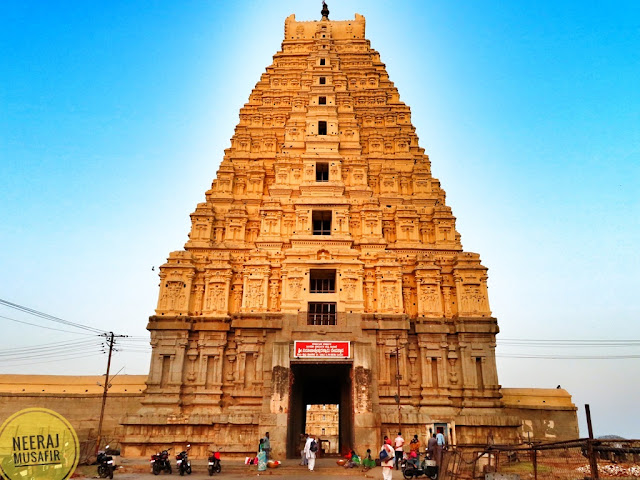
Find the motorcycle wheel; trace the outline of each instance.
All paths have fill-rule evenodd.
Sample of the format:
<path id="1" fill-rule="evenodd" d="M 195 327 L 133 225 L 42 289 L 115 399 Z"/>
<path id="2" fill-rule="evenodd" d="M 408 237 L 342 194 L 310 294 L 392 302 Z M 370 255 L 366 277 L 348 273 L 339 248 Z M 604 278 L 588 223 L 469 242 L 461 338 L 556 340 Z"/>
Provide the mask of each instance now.
<path id="1" fill-rule="evenodd" d="M 438 472 L 437 471 L 435 472 L 431 475 L 429 475 L 429 478 L 432 480 L 437 480 L 438 476 Z"/>
<path id="2" fill-rule="evenodd" d="M 167 472 L 168 474 L 172 474 L 172 468 L 170 464 L 168 464 L 167 467 Z"/>
<path id="3" fill-rule="evenodd" d="M 188 466 L 186 471 L 188 475 L 191 475 L 192 471 L 192 470 L 191 466 Z"/>
<path id="4" fill-rule="evenodd" d="M 160 466 L 156 463 L 154 463 L 152 469 L 154 475 L 159 475 L 160 471 Z"/>
<path id="5" fill-rule="evenodd" d="M 109 478 L 112 480 L 114 475 L 114 472 L 115 468 L 109 468 Z"/>
<path id="6" fill-rule="evenodd" d="M 216 473 L 221 473 L 221 465 L 218 463 L 215 468 Z"/>
<path id="7" fill-rule="evenodd" d="M 179 470 L 179 472 L 180 476 L 184 476 L 184 469 L 182 465 L 180 465 Z"/>
<path id="8" fill-rule="evenodd" d="M 409 480 L 413 478 L 414 474 L 414 469 L 411 467 L 407 467 L 403 472 L 403 477 L 407 480 Z"/>
<path id="9" fill-rule="evenodd" d="M 208 468 L 208 472 L 209 476 L 212 476 L 214 472 L 214 470 L 213 466 L 209 466 Z"/>
<path id="10" fill-rule="evenodd" d="M 100 478 L 106 478 L 107 476 L 106 467 L 103 465 L 99 465 L 98 468 L 98 474 Z"/>

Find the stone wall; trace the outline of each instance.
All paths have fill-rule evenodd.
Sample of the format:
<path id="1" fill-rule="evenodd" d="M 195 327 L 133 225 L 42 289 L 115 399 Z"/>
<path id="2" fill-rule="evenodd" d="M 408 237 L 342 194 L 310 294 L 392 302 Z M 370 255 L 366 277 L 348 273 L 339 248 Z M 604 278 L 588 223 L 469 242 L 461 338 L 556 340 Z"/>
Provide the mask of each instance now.
<path id="1" fill-rule="evenodd" d="M 523 442 L 531 441 L 548 442 L 561 441 L 580 438 L 577 415 L 577 408 L 572 402 L 571 395 L 565 390 L 560 388 L 554 389 L 512 388 L 502 390 L 505 407 L 505 414 L 519 417 L 523 423 L 519 433 Z"/>
<path id="2" fill-rule="evenodd" d="M 94 451 L 102 400 L 103 376 L 56 376 L 34 375 L 0 375 L 0 424 L 13 414 L 23 409 L 37 407 L 51 409 L 63 415 L 71 424 L 78 435 L 82 450 L 81 461 L 86 460 Z M 104 413 L 101 448 L 107 444 L 117 449 L 124 430 L 120 423 L 123 416 L 128 413 L 137 411 L 141 406 L 146 376 L 131 376 L 123 375 L 112 379 Z"/>

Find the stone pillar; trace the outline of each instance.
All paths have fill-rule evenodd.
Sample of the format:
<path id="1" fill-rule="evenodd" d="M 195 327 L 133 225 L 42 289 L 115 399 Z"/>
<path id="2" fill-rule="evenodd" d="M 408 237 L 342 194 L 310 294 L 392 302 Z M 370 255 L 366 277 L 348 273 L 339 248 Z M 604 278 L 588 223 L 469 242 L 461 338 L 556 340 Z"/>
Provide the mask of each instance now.
<path id="1" fill-rule="evenodd" d="M 259 432 L 261 436 L 268 431 L 270 435 L 272 450 L 271 454 L 273 458 L 286 458 L 287 437 L 290 394 L 289 384 L 290 368 L 290 342 L 273 342 L 272 366 L 270 378 L 265 380 L 265 390 L 271 389 L 269 408 L 268 412 L 263 412 L 260 416 Z"/>
<path id="2" fill-rule="evenodd" d="M 365 452 L 369 447 L 373 453 L 378 451 L 381 436 L 378 409 L 378 393 L 375 386 L 376 370 L 375 366 L 376 362 L 374 345 L 368 342 L 353 342 L 353 382 L 352 387 L 353 409 L 353 435 L 356 452 Z"/>

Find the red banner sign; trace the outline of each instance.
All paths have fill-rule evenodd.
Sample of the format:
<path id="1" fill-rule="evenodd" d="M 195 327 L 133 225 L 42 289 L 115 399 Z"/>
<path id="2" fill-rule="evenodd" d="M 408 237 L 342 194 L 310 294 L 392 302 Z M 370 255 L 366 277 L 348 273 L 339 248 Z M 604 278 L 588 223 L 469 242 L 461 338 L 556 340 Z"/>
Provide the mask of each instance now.
<path id="1" fill-rule="evenodd" d="M 303 357 L 310 358 L 350 358 L 350 341 L 294 341 L 294 357 L 299 358 Z"/>

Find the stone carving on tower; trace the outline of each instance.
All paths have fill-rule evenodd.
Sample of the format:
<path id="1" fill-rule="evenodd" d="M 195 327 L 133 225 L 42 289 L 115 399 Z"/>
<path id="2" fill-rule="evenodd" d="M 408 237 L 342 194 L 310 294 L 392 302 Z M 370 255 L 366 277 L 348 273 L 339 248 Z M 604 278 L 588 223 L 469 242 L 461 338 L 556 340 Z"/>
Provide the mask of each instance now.
<path id="1" fill-rule="evenodd" d="M 161 445 L 152 438 L 161 431 L 175 442 L 191 440 L 197 455 L 207 444 L 214 443 L 239 456 L 252 451 L 263 430 L 270 430 L 275 451 L 282 456 L 293 435 L 287 431 L 293 340 L 345 340 L 352 343 L 351 364 L 355 422 L 350 431 L 358 451 L 377 447 L 380 433 L 398 424 L 396 399 L 402 404 L 402 422 L 419 428 L 438 423 L 456 426 L 458 440 L 474 443 L 489 429 L 510 435 L 512 424 L 499 416 L 501 403 L 495 363 L 496 320 L 490 313 L 487 289 L 487 271 L 477 254 L 463 251 L 455 219 L 412 125 L 410 107 L 403 103 L 379 56 L 365 37 L 365 18 L 357 14 L 353 20 L 332 21 L 325 3 L 320 21 L 297 21 L 293 14 L 285 20 L 283 45 L 250 94 L 212 185 L 191 215 L 191 230 L 184 250 L 172 252 L 160 271 L 160 291 L 156 312 L 149 321 L 153 351 L 143 410 L 126 420 L 125 450 L 136 453 L 153 451 Z"/>

